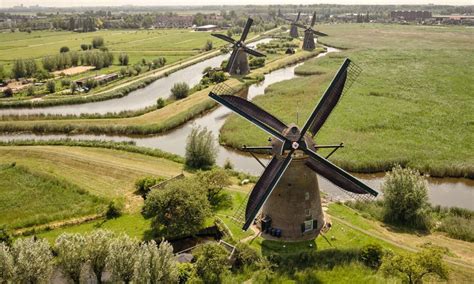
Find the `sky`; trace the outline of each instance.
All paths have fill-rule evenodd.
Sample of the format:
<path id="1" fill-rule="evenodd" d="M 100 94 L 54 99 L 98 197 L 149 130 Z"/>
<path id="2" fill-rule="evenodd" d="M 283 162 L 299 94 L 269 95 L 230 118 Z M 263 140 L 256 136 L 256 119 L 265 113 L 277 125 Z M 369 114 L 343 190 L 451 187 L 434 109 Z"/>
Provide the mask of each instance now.
<path id="1" fill-rule="evenodd" d="M 172 5 L 239 5 L 256 4 L 260 5 L 277 4 L 431 4 L 429 3 L 440 5 L 474 5 L 474 0 L 321 0 L 317 1 L 313 0 L 235 0 L 208 0 L 204 1 L 188 0 L 0 0 L 0 8 L 6 8 L 22 4 L 26 6 L 35 5 L 55 7 L 88 6 L 119 6 L 124 5 L 147 6 Z"/>

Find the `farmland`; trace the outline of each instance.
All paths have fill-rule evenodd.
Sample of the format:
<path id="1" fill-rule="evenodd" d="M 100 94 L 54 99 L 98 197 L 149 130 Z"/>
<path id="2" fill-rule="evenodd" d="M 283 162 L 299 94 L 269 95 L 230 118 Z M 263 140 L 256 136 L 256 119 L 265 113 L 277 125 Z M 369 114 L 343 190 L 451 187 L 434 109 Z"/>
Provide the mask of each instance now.
<path id="1" fill-rule="evenodd" d="M 474 118 L 472 110 L 474 91 L 469 82 L 474 75 L 474 62 L 472 56 L 474 41 L 474 30 L 461 27 L 434 27 L 363 25 L 333 25 L 320 27 L 331 36 L 319 39 L 322 43 L 346 49 L 343 52 L 308 61 L 296 69 L 296 73 L 308 76 L 277 83 L 267 88 L 265 96 L 257 97 L 254 102 L 287 123 L 295 122 L 297 110 L 300 118 L 307 118 L 346 55 L 362 67 L 363 71 L 350 91 L 342 100 L 316 138 L 319 144 L 333 144 L 343 141 L 347 149 L 340 151 L 331 159 L 346 169 L 359 172 L 374 172 L 387 170 L 395 163 L 413 167 L 435 176 L 474 177 L 474 149 L 472 143 L 474 131 L 472 122 Z M 260 145 L 265 143 L 267 135 L 234 115 L 228 119 L 221 132 L 221 142 L 237 148 L 243 145 Z M 304 123 L 304 119 L 300 119 L 299 124 Z"/>

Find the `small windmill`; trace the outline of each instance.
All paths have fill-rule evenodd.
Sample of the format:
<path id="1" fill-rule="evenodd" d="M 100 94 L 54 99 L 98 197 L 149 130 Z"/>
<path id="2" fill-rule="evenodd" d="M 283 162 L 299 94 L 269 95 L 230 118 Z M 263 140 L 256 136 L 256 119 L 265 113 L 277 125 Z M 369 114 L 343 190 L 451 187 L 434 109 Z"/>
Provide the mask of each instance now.
<path id="1" fill-rule="evenodd" d="M 303 48 L 305 50 L 306 50 L 310 51 L 315 49 L 315 46 L 314 35 L 321 36 L 327 36 L 327 34 L 314 30 L 313 28 L 315 24 L 316 18 L 316 12 L 314 12 L 312 18 L 310 26 L 305 26 L 298 23 L 295 23 L 296 26 L 305 29 L 304 33 Z"/>
<path id="2" fill-rule="evenodd" d="M 226 35 L 213 33 L 212 36 L 219 38 L 228 42 L 232 44 L 232 48 L 233 50 L 226 66 L 225 71 L 233 75 L 243 75 L 248 74 L 250 70 L 248 62 L 247 55 L 248 54 L 258 57 L 265 57 L 265 55 L 257 51 L 246 46 L 245 41 L 250 30 L 250 28 L 253 22 L 252 18 L 248 18 L 247 22 L 241 36 L 241 38 L 237 41 Z"/>
<path id="3" fill-rule="evenodd" d="M 353 176 L 332 163 L 326 158 L 316 152 L 321 148 L 334 148 L 330 155 L 342 145 L 317 145 L 313 140 L 342 96 L 351 85 L 361 71 L 357 65 L 346 59 L 305 124 L 301 130 L 294 124 L 287 125 L 274 116 L 250 102 L 242 98 L 228 94 L 220 87 L 210 92 L 209 96 L 219 103 L 229 108 L 273 136 L 272 146 L 256 147 L 246 147 L 248 151 L 260 150 L 269 151 L 273 156 L 263 173 L 248 197 L 246 208 L 242 210 L 245 215 L 243 229 L 248 230 L 262 208 L 258 224 L 263 232 L 264 237 L 276 230 L 286 240 L 301 240 L 314 239 L 323 227 L 325 223 L 321 203 L 317 174 L 325 178 L 342 189 L 354 195 L 361 196 L 377 196 L 377 192 L 370 188 Z"/>
<path id="4" fill-rule="evenodd" d="M 294 20 L 286 18 L 280 13 L 279 14 L 280 17 L 290 22 L 291 22 L 290 27 L 290 37 L 294 38 L 298 38 L 299 37 L 298 30 L 298 26 L 297 25 L 300 19 L 301 13 L 302 12 L 298 12 L 297 16 Z"/>

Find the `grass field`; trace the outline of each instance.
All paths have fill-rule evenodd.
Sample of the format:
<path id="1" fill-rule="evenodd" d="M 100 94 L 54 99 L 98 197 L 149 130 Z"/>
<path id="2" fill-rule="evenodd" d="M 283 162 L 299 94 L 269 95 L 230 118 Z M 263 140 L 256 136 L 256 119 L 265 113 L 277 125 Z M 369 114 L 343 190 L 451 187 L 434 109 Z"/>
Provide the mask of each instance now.
<path id="1" fill-rule="evenodd" d="M 134 193 L 134 184 L 137 178 L 148 176 L 158 176 L 168 178 L 181 173 L 183 165 L 169 160 L 133 153 L 106 149 L 58 146 L 31 146 L 13 147 L 0 147 L 0 164 L 8 164 L 14 162 L 18 165 L 26 168 L 33 173 L 42 173 L 59 180 L 65 181 L 79 187 L 88 193 L 98 197 L 110 200 L 115 199 L 125 203 L 125 210 L 131 212 L 138 210 L 142 203 L 142 198 Z"/>
<path id="2" fill-rule="evenodd" d="M 474 76 L 474 30 L 463 27 L 437 27 L 382 25 L 351 25 L 326 25 L 323 30 L 331 36 L 320 39 L 325 44 L 348 49 L 342 52 L 319 59 L 309 60 L 295 71 L 300 74 L 311 75 L 277 83 L 267 88 L 265 96 L 258 97 L 253 101 L 287 123 L 296 122 L 296 112 L 299 111 L 299 125 L 303 124 L 345 57 L 349 57 L 363 68 L 363 72 L 348 94 L 340 102 L 316 138 L 319 144 L 345 143 L 346 148 L 337 152 L 332 160 L 346 169 L 358 172 L 374 172 L 387 170 L 395 163 L 413 167 L 435 176 L 474 177 L 474 146 L 469 142 L 474 140 L 474 113 L 471 108 L 474 103 L 474 90 L 469 83 Z M 234 147 L 244 145 L 261 145 L 266 143 L 267 134 L 234 115 L 228 119 L 221 132 L 221 142 Z"/>
<path id="3" fill-rule="evenodd" d="M 30 172 L 27 168 L 15 166 L 0 169 L 0 214 L 0 224 L 8 224 L 9 227 L 16 228 L 25 227 L 85 215 L 103 213 L 107 201 L 103 198 L 98 198 L 86 192 L 78 186 L 43 174 Z"/>
<path id="4" fill-rule="evenodd" d="M 93 38 L 99 36 L 104 38 L 106 47 L 115 54 L 116 62 L 119 53 L 124 52 L 128 53 L 130 58 L 130 64 L 132 65 L 144 58 L 148 60 L 163 56 L 167 57 L 167 62 L 170 63 L 192 56 L 200 52 L 207 40 L 212 40 L 215 47 L 223 46 L 224 42 L 211 36 L 206 32 L 196 32 L 185 29 L 162 29 L 158 30 L 105 30 L 88 33 L 78 33 L 63 31 L 34 31 L 30 34 L 21 32 L 11 33 L 0 33 L 0 42 L 2 42 L 0 49 L 0 64 L 3 64 L 7 70 L 10 70 L 12 62 L 16 59 L 21 58 L 33 58 L 38 59 L 45 56 L 59 53 L 59 49 L 63 46 L 68 46 L 71 51 L 80 51 L 80 44 L 90 44 Z"/>

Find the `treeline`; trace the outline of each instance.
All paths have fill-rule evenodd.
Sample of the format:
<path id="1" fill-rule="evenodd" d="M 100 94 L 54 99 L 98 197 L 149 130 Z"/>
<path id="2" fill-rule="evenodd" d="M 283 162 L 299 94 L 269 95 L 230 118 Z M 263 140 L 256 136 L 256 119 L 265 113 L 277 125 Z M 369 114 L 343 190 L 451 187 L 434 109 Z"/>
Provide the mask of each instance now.
<path id="1" fill-rule="evenodd" d="M 97 69 L 101 69 L 105 67 L 108 67 L 113 64 L 114 57 L 112 53 L 107 51 L 93 50 L 87 50 L 89 51 L 77 52 L 74 51 L 70 52 L 66 52 L 50 56 L 47 56 L 42 59 L 42 64 L 44 69 L 49 71 L 53 71 L 60 70 L 75 66 L 84 65 L 93 66 Z"/>

